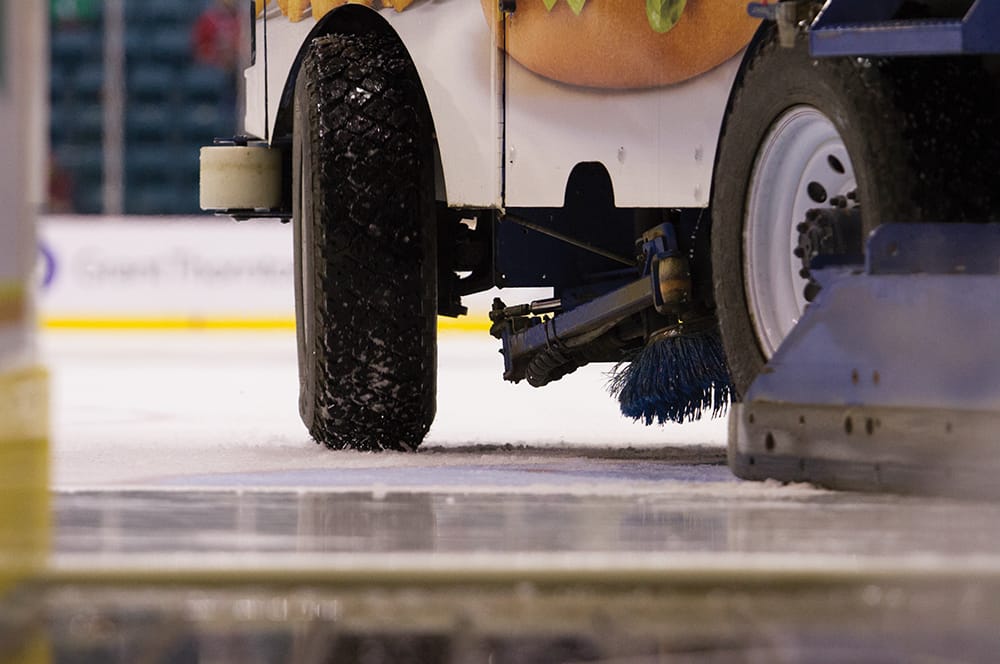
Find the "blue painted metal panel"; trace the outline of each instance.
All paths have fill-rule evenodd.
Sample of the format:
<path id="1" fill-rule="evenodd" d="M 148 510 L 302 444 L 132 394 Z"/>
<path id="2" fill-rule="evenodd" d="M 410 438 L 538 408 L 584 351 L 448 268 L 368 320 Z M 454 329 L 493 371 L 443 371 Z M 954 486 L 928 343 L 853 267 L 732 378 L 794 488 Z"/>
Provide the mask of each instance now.
<path id="1" fill-rule="evenodd" d="M 977 0 L 966 16 L 964 23 L 965 42 L 968 52 L 981 53 L 1000 53 L 1000 3 L 995 0 Z"/>
<path id="2" fill-rule="evenodd" d="M 1000 224 L 923 223 L 919 224 L 893 223 L 879 226 L 869 238 L 866 271 L 870 275 L 902 274 L 971 274 L 1000 275 Z"/>
<path id="3" fill-rule="evenodd" d="M 996 0 L 977 0 L 962 19 L 926 19 L 898 20 L 893 18 L 902 4 L 896 0 L 885 0 L 881 2 L 858 0 L 831 0 L 813 23 L 810 32 L 810 49 L 814 56 L 890 56 L 947 55 L 985 53 L 1000 53 L 1000 3 Z"/>
<path id="4" fill-rule="evenodd" d="M 810 34 L 810 49 L 814 56 L 906 56 L 932 54 L 959 54 L 964 52 L 963 47 L 962 24 L 958 21 L 884 21 L 879 23 L 844 24 L 827 27 L 814 27 Z"/>
<path id="5" fill-rule="evenodd" d="M 863 274 L 848 274 L 824 287 L 768 363 L 769 371 L 762 372 L 747 391 L 746 403 L 760 401 L 790 405 L 857 406 L 867 408 L 899 408 L 977 411 L 1000 414 L 1000 355 L 997 350 L 996 323 L 1000 318 L 1000 224 L 943 224 L 894 224 L 878 227 L 867 243 L 868 266 Z M 989 437 L 1000 451 L 995 431 Z"/>

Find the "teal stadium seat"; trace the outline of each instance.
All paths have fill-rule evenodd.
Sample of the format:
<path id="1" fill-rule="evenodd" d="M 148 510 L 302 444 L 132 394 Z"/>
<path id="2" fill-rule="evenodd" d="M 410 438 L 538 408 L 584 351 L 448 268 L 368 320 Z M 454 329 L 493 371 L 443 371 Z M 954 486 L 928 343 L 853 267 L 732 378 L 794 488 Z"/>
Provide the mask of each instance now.
<path id="1" fill-rule="evenodd" d="M 70 139 L 77 143 L 99 144 L 103 141 L 104 127 L 104 115 L 102 106 L 96 105 L 86 105 L 72 113 L 69 120 L 70 134 Z"/>
<path id="2" fill-rule="evenodd" d="M 148 28 L 154 28 L 158 26 L 190 26 L 206 4 L 204 0 L 126 0 L 126 20 L 131 20 Z"/>
<path id="3" fill-rule="evenodd" d="M 102 100 L 102 94 L 104 83 L 104 70 L 102 62 L 95 63 L 85 63 L 72 70 L 69 76 L 71 93 L 75 104 L 100 104 Z"/>
<path id="4" fill-rule="evenodd" d="M 211 0 L 125 0 L 125 174 L 125 210 L 134 214 L 175 214 L 198 213 L 198 149 L 215 138 L 235 134 L 234 83 L 225 72 L 193 62 L 192 31 L 195 20 Z M 94 214 L 102 211 L 102 150 L 103 128 L 102 91 L 104 82 L 102 22 L 64 23 L 53 20 L 51 37 L 50 134 L 53 156 L 73 181 L 75 211 Z"/>
<path id="5" fill-rule="evenodd" d="M 233 136 L 235 132 L 235 117 L 226 111 L 218 104 L 202 104 L 188 108 L 179 121 L 179 129 L 181 133 L 181 140 L 186 140 L 195 145 L 202 144 L 210 144 L 215 138 Z"/>
<path id="6" fill-rule="evenodd" d="M 147 47 L 151 58 L 162 64 L 178 65 L 185 65 L 189 66 L 192 61 L 192 46 L 190 30 L 186 25 L 180 28 L 162 26 L 149 36 Z"/>
<path id="7" fill-rule="evenodd" d="M 166 142 L 171 134 L 173 117 L 166 104 L 151 104 L 131 103 L 126 110 L 126 141 L 130 144 L 134 141 L 155 141 Z"/>
<path id="8" fill-rule="evenodd" d="M 127 82 L 128 103 L 166 104 L 173 95 L 175 80 L 175 70 L 168 66 L 152 63 L 137 63 L 128 68 Z"/>
<path id="9" fill-rule="evenodd" d="M 70 64 L 85 61 L 100 61 L 103 55 L 103 36 L 101 32 L 95 29 L 87 27 L 73 27 L 54 31 L 51 36 L 50 51 L 53 63 L 60 64 Z"/>
<path id="10" fill-rule="evenodd" d="M 126 186 L 136 184 L 140 185 L 161 183 L 170 177 L 174 170 L 174 166 L 171 162 L 169 152 L 164 144 L 158 143 L 135 142 L 128 145 L 126 152 Z"/>
<path id="11" fill-rule="evenodd" d="M 103 152 L 100 144 L 88 143 L 65 143 L 53 148 L 53 157 L 56 163 L 67 175 L 71 181 L 73 206 L 74 211 L 83 214 L 91 214 L 100 213 L 103 208 L 102 193 L 103 175 Z"/>
<path id="12" fill-rule="evenodd" d="M 184 72 L 180 88 L 183 94 L 185 102 L 190 104 L 211 103 L 220 102 L 222 98 L 232 90 L 233 86 L 232 77 L 222 69 L 206 66 L 196 66 Z"/>

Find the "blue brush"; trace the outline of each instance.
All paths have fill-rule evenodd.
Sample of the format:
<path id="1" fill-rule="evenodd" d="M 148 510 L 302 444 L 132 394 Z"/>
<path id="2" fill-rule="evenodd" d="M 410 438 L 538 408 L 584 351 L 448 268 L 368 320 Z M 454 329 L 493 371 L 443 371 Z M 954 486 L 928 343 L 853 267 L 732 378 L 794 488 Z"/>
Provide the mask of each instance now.
<path id="1" fill-rule="evenodd" d="M 725 412 L 733 392 L 732 386 L 719 333 L 715 327 L 685 334 L 679 325 L 652 335 L 646 346 L 629 361 L 621 362 L 615 367 L 608 388 L 618 398 L 622 414 L 635 420 L 642 419 L 647 426 L 656 421 L 661 424 L 668 421 L 680 423 L 697 420 L 707 413 L 716 418 Z"/>

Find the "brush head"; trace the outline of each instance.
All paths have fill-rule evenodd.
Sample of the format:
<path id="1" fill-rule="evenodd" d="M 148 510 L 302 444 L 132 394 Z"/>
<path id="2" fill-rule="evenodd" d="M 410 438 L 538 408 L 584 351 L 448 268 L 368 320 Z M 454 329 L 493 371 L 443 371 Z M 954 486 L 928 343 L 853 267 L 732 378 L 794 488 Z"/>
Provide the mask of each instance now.
<path id="1" fill-rule="evenodd" d="M 717 417 L 724 413 L 733 394 L 733 390 L 719 333 L 715 328 L 690 334 L 680 334 L 675 330 L 664 334 L 654 335 L 644 348 L 630 361 L 619 363 L 613 371 L 609 386 L 610 392 L 618 398 L 622 414 L 635 420 L 643 420 L 645 424 L 695 421 L 707 414 Z"/>

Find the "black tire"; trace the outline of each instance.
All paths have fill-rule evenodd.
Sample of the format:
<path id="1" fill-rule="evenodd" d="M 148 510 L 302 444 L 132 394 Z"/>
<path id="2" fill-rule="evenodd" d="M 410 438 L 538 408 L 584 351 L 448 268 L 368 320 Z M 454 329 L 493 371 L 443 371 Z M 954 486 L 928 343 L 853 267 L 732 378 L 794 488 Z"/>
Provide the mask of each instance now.
<path id="1" fill-rule="evenodd" d="M 742 396 L 767 359 L 748 303 L 747 260 L 744 242 L 748 226 L 750 181 L 762 144 L 777 120 L 793 108 L 812 107 L 833 123 L 853 164 L 864 236 L 878 224 L 893 221 L 986 221 L 1000 209 L 994 177 L 1000 162 L 996 140 L 997 114 L 993 100 L 993 81 L 976 58 L 813 59 L 804 38 L 792 49 L 779 47 L 774 30 L 766 28 L 749 57 L 730 99 L 718 151 L 712 194 L 712 256 L 714 291 L 723 341 L 735 389 Z"/>
<path id="2" fill-rule="evenodd" d="M 434 418 L 436 406 L 436 260 L 432 136 L 426 103 L 415 71 L 402 46 L 389 36 L 344 34 L 316 38 L 303 60 L 296 87 L 293 132 L 293 210 L 297 328 L 300 383 L 300 414 L 314 440 L 331 448 L 413 450 L 421 443 Z"/>

